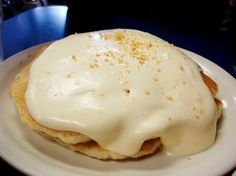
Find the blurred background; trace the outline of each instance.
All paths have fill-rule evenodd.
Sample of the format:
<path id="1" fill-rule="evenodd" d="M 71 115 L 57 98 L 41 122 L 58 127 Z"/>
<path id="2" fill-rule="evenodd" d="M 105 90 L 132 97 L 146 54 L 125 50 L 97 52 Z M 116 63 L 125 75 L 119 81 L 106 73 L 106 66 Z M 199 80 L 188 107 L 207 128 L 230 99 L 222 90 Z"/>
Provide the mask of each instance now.
<path id="1" fill-rule="evenodd" d="M 194 31 L 205 33 L 209 33 L 223 31 L 230 31 L 234 24 L 233 20 L 235 15 L 235 0 L 195 0 L 191 1 L 187 0 L 170 1 L 162 0 L 146 0 L 132 1 L 126 0 L 112 1 L 98 0 L 94 1 L 90 0 L 2 0 L 2 4 L 4 13 L 3 20 L 10 18 L 20 13 L 39 6 L 56 5 L 67 5 L 69 8 L 69 21 L 73 28 L 70 32 L 81 31 L 89 31 L 111 26 L 113 27 L 112 23 L 115 18 L 126 17 L 152 21 L 156 23 L 161 23 L 167 25 L 178 27 Z"/>
<path id="2" fill-rule="evenodd" d="M 69 21 L 73 28 L 70 32 L 87 31 L 94 30 L 110 26 L 113 27 L 112 23 L 115 18 L 126 17 L 152 21 L 158 23 L 182 28 L 203 33 L 209 33 L 223 31 L 229 31 L 233 28 L 235 12 L 235 0 L 196 0 L 192 1 L 186 0 L 171 1 L 161 0 L 146 0 L 132 1 L 126 0 L 112 1 L 98 0 L 94 1 L 90 0 L 2 0 L 3 14 L 3 20 L 10 18 L 20 13 L 39 6 L 56 5 L 67 5 L 69 8 Z"/>
<path id="3" fill-rule="evenodd" d="M 39 7 L 59 5 L 63 5 L 68 7 L 64 36 L 77 32 L 82 32 L 113 28 L 133 28 L 142 30 L 156 35 L 180 47 L 182 47 L 197 53 L 211 60 L 221 66 L 235 77 L 236 53 L 236 5 L 235 0 L 180 0 L 176 1 L 156 0 L 111 0 L 109 1 L 101 0 L 18 0 L 2 0 L 3 14 L 3 22 L 26 11 Z M 10 56 L 7 52 L 7 57 Z"/>

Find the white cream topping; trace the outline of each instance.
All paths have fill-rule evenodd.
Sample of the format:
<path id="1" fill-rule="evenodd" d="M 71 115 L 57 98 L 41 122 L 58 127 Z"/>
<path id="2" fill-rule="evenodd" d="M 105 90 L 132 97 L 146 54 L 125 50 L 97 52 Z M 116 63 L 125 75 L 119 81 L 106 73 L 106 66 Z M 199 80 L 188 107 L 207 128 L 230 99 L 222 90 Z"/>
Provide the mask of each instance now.
<path id="1" fill-rule="evenodd" d="M 190 58 L 168 43 L 157 37 L 140 31 L 118 29 L 79 34 L 75 34 L 52 43 L 34 62 L 31 67 L 28 87 L 25 96 L 28 110 L 36 121 L 50 128 L 79 132 L 94 140 L 105 149 L 125 155 L 133 155 L 139 151 L 144 141 L 153 138 L 160 138 L 165 149 L 168 153 L 178 155 L 195 153 L 204 150 L 214 143 L 216 131 L 216 107 L 210 92 L 202 80 L 198 66 Z"/>

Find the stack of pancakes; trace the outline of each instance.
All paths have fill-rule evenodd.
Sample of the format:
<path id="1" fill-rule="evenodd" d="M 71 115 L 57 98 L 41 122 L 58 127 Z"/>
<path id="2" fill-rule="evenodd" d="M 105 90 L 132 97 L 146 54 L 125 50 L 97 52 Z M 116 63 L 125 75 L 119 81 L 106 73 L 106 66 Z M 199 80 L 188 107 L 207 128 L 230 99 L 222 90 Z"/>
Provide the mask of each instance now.
<path id="1" fill-rule="evenodd" d="M 151 154 L 155 152 L 161 146 L 161 142 L 159 138 L 155 139 L 148 140 L 144 142 L 139 152 L 131 156 L 127 156 L 116 153 L 102 148 L 96 142 L 92 140 L 88 137 L 82 134 L 76 132 L 68 131 L 63 131 L 50 128 L 42 125 L 35 120 L 29 112 L 26 105 L 25 97 L 25 93 L 27 89 L 29 77 L 29 73 L 31 65 L 32 65 L 33 61 L 32 61 L 19 72 L 16 77 L 12 84 L 10 92 L 12 97 L 14 100 L 18 110 L 21 120 L 35 130 L 46 137 L 55 141 L 64 146 L 65 146 L 74 151 L 77 151 L 94 158 L 101 159 L 112 159 L 116 160 L 128 158 L 136 158 Z M 211 92 L 212 96 L 214 97 L 217 110 L 218 117 L 220 116 L 222 107 L 222 103 L 217 99 L 216 100 L 215 96 L 218 91 L 218 88 L 216 83 L 210 78 L 201 71 L 202 78 L 207 86 Z M 45 48 L 38 52 L 34 59 L 38 59 L 37 58 Z"/>

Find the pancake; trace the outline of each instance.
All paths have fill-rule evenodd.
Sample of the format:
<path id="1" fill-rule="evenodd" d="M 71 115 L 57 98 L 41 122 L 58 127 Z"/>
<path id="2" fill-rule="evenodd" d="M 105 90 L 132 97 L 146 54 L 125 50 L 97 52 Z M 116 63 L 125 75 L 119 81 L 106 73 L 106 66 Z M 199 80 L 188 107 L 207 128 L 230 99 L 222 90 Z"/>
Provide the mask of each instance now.
<path id="1" fill-rule="evenodd" d="M 61 131 L 48 128 L 41 125 L 35 121 L 29 113 L 26 106 L 25 99 L 25 92 L 27 88 L 28 82 L 29 71 L 31 64 L 31 63 L 22 69 L 20 73 L 16 75 L 14 82 L 11 87 L 11 89 L 10 93 L 15 102 L 18 109 L 19 114 L 21 118 L 21 120 L 33 128 L 34 130 L 42 132 L 59 139 L 63 142 L 71 144 L 76 144 L 78 143 L 90 141 L 91 140 L 87 137 L 78 133 L 67 131 Z M 35 55 L 34 59 L 35 59 L 44 51 L 45 47 L 44 47 Z"/>
<path id="2" fill-rule="evenodd" d="M 25 94 L 28 86 L 29 76 L 31 66 L 35 59 L 37 59 L 40 55 L 47 47 L 44 47 L 36 54 L 32 62 L 26 66 L 16 75 L 15 79 L 12 84 L 10 89 L 10 93 L 15 103 L 19 113 L 20 119 L 26 124 L 36 131 L 50 139 L 51 139 L 68 148 L 74 151 L 76 151 L 97 159 L 110 159 L 117 160 L 129 158 L 138 158 L 144 156 L 149 155 L 155 152 L 161 145 L 161 140 L 158 138 L 149 139 L 144 142 L 138 153 L 129 156 L 110 151 L 101 147 L 96 142 L 85 135 L 81 134 L 77 132 L 62 130 L 55 129 L 47 127 L 41 124 L 35 120 L 29 112 L 26 105 Z M 215 101 L 216 107 L 216 112 L 218 119 L 221 114 L 222 105 L 221 101 L 216 98 L 216 95 L 218 91 L 218 87 L 215 81 L 213 80 L 201 71 L 200 71 L 203 80 L 210 91 Z"/>
<path id="3" fill-rule="evenodd" d="M 136 154 L 132 156 L 126 156 L 113 152 L 106 150 L 102 148 L 95 142 L 86 136 L 82 134 L 74 132 L 68 131 L 63 131 L 50 128 L 44 126 L 35 121 L 28 111 L 25 100 L 25 93 L 27 88 L 29 75 L 30 65 L 31 67 L 32 61 L 20 71 L 16 76 L 14 81 L 11 86 L 10 90 L 10 94 L 14 101 L 18 110 L 20 118 L 23 122 L 41 134 L 49 139 L 54 141 L 74 151 L 82 153 L 94 158 L 101 159 L 110 159 L 117 160 L 129 158 L 138 158 L 144 156 L 149 155 L 155 152 L 161 145 L 160 140 L 156 139 L 145 141 L 140 151 Z M 42 53 L 45 48 L 42 48 L 35 56 L 33 60 Z"/>
<path id="4" fill-rule="evenodd" d="M 111 152 L 99 147 L 99 145 L 90 139 L 86 136 L 79 133 L 67 131 L 62 131 L 54 129 L 48 128 L 42 125 L 35 121 L 28 111 L 26 105 L 24 97 L 28 82 L 29 71 L 31 63 L 24 67 L 21 71 L 16 77 L 11 87 L 11 92 L 10 90 L 11 95 L 14 100 L 19 113 L 19 115 L 22 121 L 35 130 L 39 132 L 48 138 L 53 140 L 66 147 L 74 151 L 77 151 L 98 159 L 114 159 L 114 160 L 130 158 L 126 156 Z M 142 147 L 140 151 L 135 155 L 130 157 L 132 158 L 136 158 L 154 153 L 160 146 L 161 144 L 159 139 L 154 139 L 145 142 Z M 209 89 L 214 96 L 218 90 L 217 84 L 209 77 L 202 72 L 201 73 L 202 77 Z M 217 108 L 217 112 L 219 118 L 220 117 L 222 106 L 222 102 L 215 98 Z"/>

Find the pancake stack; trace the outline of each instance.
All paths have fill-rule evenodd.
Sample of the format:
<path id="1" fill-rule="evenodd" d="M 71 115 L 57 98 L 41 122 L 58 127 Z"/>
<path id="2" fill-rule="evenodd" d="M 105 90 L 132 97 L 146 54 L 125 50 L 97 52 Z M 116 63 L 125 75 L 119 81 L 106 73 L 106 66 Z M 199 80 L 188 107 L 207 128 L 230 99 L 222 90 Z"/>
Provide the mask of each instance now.
<path id="1" fill-rule="evenodd" d="M 137 158 L 152 154 L 160 148 L 162 144 L 160 137 L 152 138 L 145 140 L 142 145 L 139 151 L 132 155 L 126 155 L 122 154 L 106 149 L 97 143 L 97 142 L 86 135 L 78 132 L 58 129 L 48 127 L 42 124 L 35 119 L 29 111 L 26 103 L 25 94 L 27 90 L 29 82 L 30 70 L 33 63 L 44 53 L 48 46 L 45 46 L 36 54 L 31 63 L 25 66 L 16 76 L 10 88 L 10 92 L 11 96 L 15 103 L 19 113 L 20 119 L 26 124 L 36 131 L 50 139 L 74 151 L 82 153 L 86 155 L 94 158 L 106 160 L 110 159 L 114 160 L 118 160 L 130 158 Z M 200 69 L 198 69 L 204 82 L 208 88 L 215 102 L 217 120 L 221 116 L 222 103 L 215 97 L 218 91 L 218 87 L 214 80 L 209 77 Z"/>

